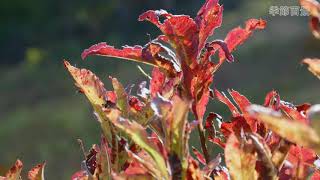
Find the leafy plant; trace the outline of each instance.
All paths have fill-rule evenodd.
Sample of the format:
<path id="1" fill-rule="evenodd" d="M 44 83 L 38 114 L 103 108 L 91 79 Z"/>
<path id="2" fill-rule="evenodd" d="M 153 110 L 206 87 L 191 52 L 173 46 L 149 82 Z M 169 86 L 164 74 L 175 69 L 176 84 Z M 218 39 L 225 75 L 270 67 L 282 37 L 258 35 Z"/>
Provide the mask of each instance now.
<path id="1" fill-rule="evenodd" d="M 163 34 L 143 46 L 124 46 L 121 50 L 104 43 L 95 44 L 82 53 L 83 60 L 92 55 L 120 58 L 148 64 L 154 67 L 150 77 L 149 86 L 146 81 L 139 83 L 137 94 L 133 95 L 132 88 L 125 88 L 116 78 L 110 77 L 113 87 L 111 91 L 106 90 L 98 77 L 89 70 L 74 67 L 68 61 L 64 61 L 64 65 L 75 81 L 79 91 L 85 95 L 93 107 L 94 114 L 100 123 L 102 132 L 100 145 L 95 145 L 87 152 L 80 171 L 73 174 L 72 179 L 204 179 L 305 179 L 309 177 L 313 179 L 319 179 L 319 160 L 317 155 L 320 151 L 320 109 L 319 105 L 310 106 L 310 104 L 294 105 L 283 100 L 276 91 L 272 91 L 267 94 L 263 105 L 252 104 L 245 96 L 234 90 L 228 90 L 228 96 L 216 89 L 210 89 L 214 81 L 214 75 L 224 62 L 233 62 L 234 58 L 231 53 L 257 30 L 266 28 L 266 21 L 259 19 L 250 19 L 245 22 L 244 28 L 236 27 L 229 32 L 224 40 L 217 39 L 210 42 L 206 41 L 222 23 L 223 6 L 219 5 L 218 0 L 207 0 L 194 18 L 184 15 L 174 15 L 162 10 L 150 10 L 140 15 L 139 21 L 148 21 L 157 26 Z M 210 99 L 219 101 L 227 106 L 231 114 L 231 119 L 227 122 L 218 114 L 210 111 L 206 117 L 207 104 Z M 190 132 L 198 130 L 201 147 L 201 151 L 190 145 L 189 140 Z M 319 77 L 320 73 L 319 60 L 306 59 L 303 62 L 309 65 L 309 70 Z M 22 165 L 18 160 L 16 164 L 3 179 L 18 179 Z M 43 179 L 43 172 L 44 164 L 40 164 L 28 174 L 30 179 Z M 213 143 L 215 148 L 221 148 L 224 152 L 215 156 L 209 154 L 208 143 Z M 318 12 L 313 15 L 319 19 L 319 6 L 313 1 L 301 1 L 301 3 L 315 3 L 307 6 L 314 11 L 316 5 Z M 217 53 L 218 59 L 212 57 Z"/>

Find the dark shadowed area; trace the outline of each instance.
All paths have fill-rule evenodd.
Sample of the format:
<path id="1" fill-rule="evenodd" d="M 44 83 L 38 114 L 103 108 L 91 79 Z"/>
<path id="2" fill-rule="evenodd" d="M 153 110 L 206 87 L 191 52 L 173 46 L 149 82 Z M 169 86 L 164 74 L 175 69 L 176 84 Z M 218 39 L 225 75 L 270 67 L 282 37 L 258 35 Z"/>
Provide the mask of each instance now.
<path id="1" fill-rule="evenodd" d="M 150 23 L 137 21 L 138 15 L 149 9 L 165 9 L 174 14 L 188 14 L 194 17 L 204 0 L 78 0 L 0 0 L 0 175 L 19 158 L 24 162 L 24 172 L 40 162 L 47 161 L 46 176 L 50 179 L 70 179 L 72 173 L 80 169 L 80 164 L 83 158 L 77 139 L 82 139 L 87 149 L 93 144 L 99 142 L 100 134 L 99 125 L 92 114 L 92 109 L 83 95 L 78 93 L 71 78 L 64 68 L 61 60 L 66 59 L 78 67 L 83 67 L 93 70 L 105 83 L 107 88 L 111 89 L 110 83 L 107 77 L 110 75 L 116 77 L 124 84 L 136 84 L 147 79 L 136 67 L 136 63 L 111 58 L 97 57 L 89 57 L 86 61 L 82 61 L 80 56 L 82 51 L 93 44 L 104 41 L 116 47 L 124 45 L 146 44 L 149 40 L 157 36 L 160 32 Z M 316 103 L 320 102 L 319 90 L 320 86 L 319 81 L 312 75 L 300 63 L 304 57 L 320 57 L 320 42 L 313 37 L 308 28 L 308 16 L 302 16 L 300 10 L 297 14 L 278 14 L 271 10 L 275 7 L 286 6 L 291 8 L 299 6 L 298 0 L 261 0 L 257 1 L 247 0 L 221 0 L 220 4 L 224 4 L 224 19 L 222 25 L 211 38 L 216 39 L 223 39 L 229 30 L 243 24 L 248 18 L 262 18 L 268 21 L 267 29 L 258 32 L 234 52 L 235 62 L 231 64 L 227 63 L 216 73 L 214 86 L 220 90 L 225 91 L 229 88 L 237 90 L 248 97 L 253 103 L 262 103 L 266 93 L 273 89 L 277 90 L 284 99 L 295 104 L 306 102 Z M 226 118 L 230 115 L 225 106 L 218 102 L 212 100 L 208 111 L 223 112 Z M 150 67 L 142 66 L 149 73 Z M 198 139 L 192 138 L 195 143 Z"/>

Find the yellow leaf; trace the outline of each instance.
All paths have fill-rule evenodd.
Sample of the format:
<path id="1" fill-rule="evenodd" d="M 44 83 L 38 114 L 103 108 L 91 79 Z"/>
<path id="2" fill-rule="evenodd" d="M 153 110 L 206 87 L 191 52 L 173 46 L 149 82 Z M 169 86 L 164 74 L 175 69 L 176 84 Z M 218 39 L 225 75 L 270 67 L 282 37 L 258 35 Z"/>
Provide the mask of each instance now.
<path id="1" fill-rule="evenodd" d="M 305 59 L 301 62 L 308 65 L 308 70 L 311 72 L 320 79 L 320 59 L 313 59 L 307 58 Z"/>
<path id="2" fill-rule="evenodd" d="M 254 180 L 258 178 L 258 175 L 255 169 L 255 166 L 257 158 L 257 154 L 253 152 L 252 152 L 251 148 L 246 148 L 244 142 L 240 142 L 234 134 L 231 134 L 228 139 L 226 144 L 225 151 L 225 158 L 226 164 L 228 168 L 232 179 L 243 180 Z"/>
<path id="3" fill-rule="evenodd" d="M 315 130 L 310 127 L 309 126 L 298 121 L 288 119 L 284 117 L 278 112 L 273 111 L 272 109 L 266 108 L 262 106 L 256 105 L 251 105 L 249 109 L 250 109 L 251 114 L 255 116 L 259 121 L 263 122 L 266 126 L 279 135 L 284 138 L 291 142 L 298 144 L 298 145 L 307 147 L 311 148 L 315 150 L 319 153 L 320 151 L 320 139 L 318 135 Z"/>

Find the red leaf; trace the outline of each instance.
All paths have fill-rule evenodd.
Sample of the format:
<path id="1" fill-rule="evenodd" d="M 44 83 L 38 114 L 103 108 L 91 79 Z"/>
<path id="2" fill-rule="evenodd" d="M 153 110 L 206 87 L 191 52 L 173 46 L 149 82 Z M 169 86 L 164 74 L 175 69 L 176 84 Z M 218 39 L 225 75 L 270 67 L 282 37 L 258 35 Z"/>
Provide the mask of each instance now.
<path id="1" fill-rule="evenodd" d="M 289 160 L 292 164 L 296 165 L 300 162 L 306 165 L 313 166 L 314 162 L 317 158 L 316 152 L 311 149 L 305 148 L 298 146 L 291 146 L 287 160 Z"/>
<path id="2" fill-rule="evenodd" d="M 199 11 L 195 20 L 199 27 L 199 45 L 198 47 L 199 51 L 202 49 L 208 38 L 208 37 L 212 35 L 215 29 L 221 26 L 222 20 L 223 7 L 218 4 L 218 0 L 206 0 L 205 4 L 202 7 Z"/>
<path id="3" fill-rule="evenodd" d="M 227 43 L 229 51 L 232 52 L 236 47 L 240 45 L 251 36 L 254 30 L 260 29 L 264 29 L 266 25 L 266 21 L 259 19 L 261 20 L 255 19 L 248 19 L 245 24 L 245 28 L 241 28 L 239 27 L 235 28 L 228 33 L 224 41 Z M 220 60 L 221 61 L 223 62 L 225 58 L 225 54 L 223 50 L 219 52 Z"/>
<path id="4" fill-rule="evenodd" d="M 165 75 L 157 68 L 153 68 L 152 74 L 152 78 L 150 82 L 150 85 L 151 97 L 156 97 L 157 93 L 160 93 L 161 96 L 161 91 L 165 82 Z"/>
<path id="5" fill-rule="evenodd" d="M 319 170 L 316 170 L 312 176 L 311 175 L 311 180 L 319 180 L 320 178 L 320 174 Z"/>
<path id="6" fill-rule="evenodd" d="M 240 116 L 240 114 L 238 110 L 234 104 L 223 94 L 222 94 L 217 90 L 215 88 L 214 93 L 216 98 L 223 103 L 227 105 L 233 116 L 234 117 Z"/>
<path id="7" fill-rule="evenodd" d="M 159 10 L 153 11 L 155 10 L 150 10 L 144 13 L 139 16 L 138 20 L 141 21 L 147 20 L 154 24 L 158 27 L 162 26 L 161 25 L 161 21 L 160 23 L 159 18 L 161 16 L 164 16 L 166 18 L 172 17 L 172 14 L 171 14 L 164 10 Z"/>
<path id="8" fill-rule="evenodd" d="M 137 60 L 139 61 L 142 60 L 142 51 L 143 47 L 139 46 L 129 47 L 131 46 L 124 46 L 123 49 L 117 49 L 112 46 L 108 45 L 104 42 L 102 42 L 94 45 L 87 49 L 83 51 L 81 55 L 82 59 L 86 59 L 88 56 L 93 55 L 97 55 L 113 57 L 117 57 L 126 59 Z M 147 60 L 143 60 L 147 62 L 148 64 Z"/>
<path id="9" fill-rule="evenodd" d="M 296 107 L 293 106 L 292 108 L 291 106 L 284 104 L 286 103 L 280 103 L 280 109 L 285 112 L 288 116 L 295 120 L 299 120 L 298 121 L 303 123 L 305 124 L 309 124 L 309 122 L 305 114 L 304 115 L 298 111 L 297 111 Z"/>
<path id="10" fill-rule="evenodd" d="M 266 95 L 264 103 L 264 106 L 269 107 L 273 108 L 272 109 L 277 111 L 278 109 L 279 111 L 280 103 L 280 97 L 278 93 L 275 91 L 273 90 L 271 91 Z"/>
<path id="11" fill-rule="evenodd" d="M 207 88 L 202 91 L 204 91 L 203 94 L 202 94 L 200 99 L 195 99 L 197 100 L 193 102 L 192 107 L 194 113 L 196 117 L 196 119 L 200 121 L 199 123 L 202 123 L 201 119 L 202 121 L 204 114 L 206 110 L 207 105 L 209 101 L 209 88 Z"/>
<path id="12" fill-rule="evenodd" d="M 305 114 L 306 114 L 307 110 L 311 107 L 311 104 L 307 103 L 302 104 L 296 106 L 298 112 Z"/>
<path id="13" fill-rule="evenodd" d="M 246 121 L 250 127 L 253 133 L 257 131 L 257 123 L 256 119 L 251 117 L 252 116 L 248 113 L 247 109 L 251 104 L 249 100 L 244 96 L 242 95 L 238 92 L 234 90 L 229 91 L 229 92 L 233 99 L 236 103 L 241 111 Z"/>
<path id="14" fill-rule="evenodd" d="M 96 169 L 97 165 L 97 157 L 98 151 L 99 153 L 98 147 L 97 145 L 93 145 L 93 146 L 90 150 L 86 157 L 85 163 L 87 168 L 91 175 L 93 175 Z"/>
<path id="15" fill-rule="evenodd" d="M 213 143 L 218 145 L 222 148 L 224 149 L 226 144 L 224 144 L 226 143 L 222 141 L 221 138 L 216 138 L 208 137 L 208 140 Z"/>
<path id="16" fill-rule="evenodd" d="M 168 59 L 159 54 L 162 53 L 169 54 L 173 54 L 167 51 L 170 50 L 166 48 L 159 43 L 155 42 L 149 42 L 146 46 L 142 47 L 137 45 L 133 47 L 129 46 L 124 46 L 123 49 L 117 49 L 112 46 L 105 44 L 107 43 L 101 42 L 103 43 L 96 44 L 85 50 L 83 52 L 81 56 L 84 59 L 90 55 L 96 55 L 103 56 L 120 58 L 140 62 L 159 67 L 165 70 L 168 74 L 172 75 L 181 70 L 174 59 Z"/>
<path id="17" fill-rule="evenodd" d="M 240 134 L 242 130 L 245 132 L 252 132 L 250 127 L 246 120 L 243 116 L 239 116 L 237 117 L 233 117 L 231 122 L 226 122 L 222 123 L 221 127 L 221 131 L 224 136 L 226 139 L 228 138 L 230 134 L 234 134 L 238 137 L 240 137 Z"/>
<path id="18" fill-rule="evenodd" d="M 311 149 L 304 148 L 299 146 L 291 146 L 287 160 L 291 163 L 292 167 L 291 168 L 291 172 L 290 176 L 293 178 L 302 179 L 306 179 L 308 175 L 309 171 L 308 168 L 312 167 L 314 163 L 314 162 L 317 158 L 317 156 L 315 152 Z"/>
<path id="19" fill-rule="evenodd" d="M 106 91 L 106 94 L 107 100 L 113 103 L 116 103 L 117 97 L 116 98 L 116 93 L 113 91 Z"/>
<path id="20" fill-rule="evenodd" d="M 169 40 L 171 44 L 175 49 L 180 59 L 181 63 L 185 63 L 189 65 L 193 63 L 196 64 L 196 60 L 198 51 L 198 41 L 199 43 L 198 34 L 198 27 L 194 20 L 188 16 L 184 15 L 174 15 L 170 14 L 163 10 L 157 11 L 149 10 L 139 16 L 139 21 L 147 20 L 156 25 Z M 160 15 L 166 18 L 162 24 L 159 20 Z"/>
<path id="21" fill-rule="evenodd" d="M 320 39 L 320 26 L 319 28 L 320 21 L 319 17 L 312 17 L 310 21 L 310 27 L 312 31 L 312 34 L 318 39 Z"/>
<path id="22" fill-rule="evenodd" d="M 192 150 L 198 161 L 204 165 L 206 165 L 206 161 L 204 157 L 196 148 L 192 146 Z"/>
<path id="23" fill-rule="evenodd" d="M 130 96 L 129 99 L 129 103 L 128 101 L 129 106 L 135 110 L 136 111 L 141 111 L 144 106 L 144 105 L 138 98 L 134 96 Z"/>
<path id="24" fill-rule="evenodd" d="M 229 92 L 233 99 L 236 103 L 240 109 L 242 113 L 245 113 L 247 111 L 247 107 L 251 105 L 250 101 L 244 96 L 238 92 L 234 90 L 233 90 L 229 91 Z"/>

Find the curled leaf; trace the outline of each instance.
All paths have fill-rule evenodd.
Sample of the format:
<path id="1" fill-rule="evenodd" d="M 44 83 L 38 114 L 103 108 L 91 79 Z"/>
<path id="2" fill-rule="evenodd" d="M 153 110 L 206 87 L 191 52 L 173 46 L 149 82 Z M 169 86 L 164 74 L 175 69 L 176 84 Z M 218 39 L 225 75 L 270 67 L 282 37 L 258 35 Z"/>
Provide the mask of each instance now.
<path id="1" fill-rule="evenodd" d="M 300 0 L 300 3 L 303 8 L 308 11 L 311 16 L 310 23 L 310 27 L 314 36 L 318 39 L 320 39 L 320 30 L 319 26 L 320 18 L 320 3 L 318 1 L 314 0 Z"/>
<path id="2" fill-rule="evenodd" d="M 199 43 L 198 34 L 198 29 L 197 25 L 192 18 L 186 15 L 174 15 L 170 14 L 163 10 L 158 11 L 150 10 L 139 16 L 139 21 L 147 20 L 156 25 L 169 40 L 170 44 L 176 49 L 177 55 L 180 59 L 180 63 L 185 63 L 189 65 L 196 62 L 197 55 L 198 49 L 198 41 Z M 164 17 L 165 19 L 163 23 L 159 22 L 159 17 Z"/>
<path id="3" fill-rule="evenodd" d="M 311 17 L 310 22 L 310 26 L 312 33 L 314 36 L 315 37 L 318 39 L 320 39 L 320 18 L 318 17 Z"/>

